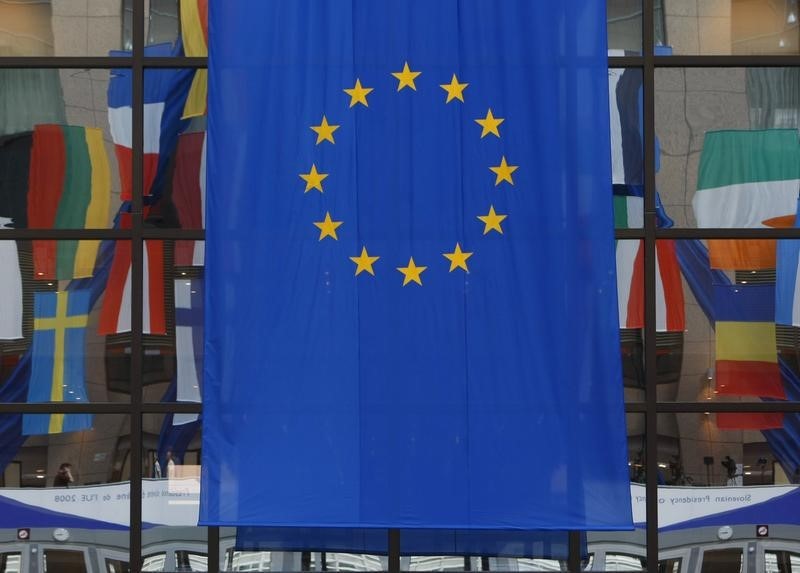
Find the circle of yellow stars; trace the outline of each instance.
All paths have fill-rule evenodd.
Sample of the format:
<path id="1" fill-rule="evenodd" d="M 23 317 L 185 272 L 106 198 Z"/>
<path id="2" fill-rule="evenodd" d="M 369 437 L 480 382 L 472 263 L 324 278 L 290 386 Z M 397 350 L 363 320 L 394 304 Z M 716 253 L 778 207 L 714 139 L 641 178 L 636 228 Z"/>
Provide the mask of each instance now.
<path id="1" fill-rule="evenodd" d="M 368 253 L 366 245 L 362 245 L 360 254 L 348 258 L 355 264 L 355 277 L 365 273 L 374 277 L 375 272 L 374 266 L 382 257 Z M 441 254 L 449 263 L 449 273 L 459 270 L 469 273 L 468 261 L 475 253 L 464 251 L 458 241 L 452 251 Z M 490 136 L 501 138 L 500 126 L 505 122 L 505 118 L 495 116 L 492 109 L 488 108 L 485 117 L 473 120 L 481 128 L 480 139 Z M 427 270 L 429 266 L 419 265 L 411 255 L 407 264 L 396 268 L 403 276 L 402 287 L 413 283 L 423 286 L 422 274 Z M 324 194 L 324 181 L 329 177 L 328 173 L 321 172 L 313 162 L 307 173 L 300 173 L 299 177 L 305 183 L 304 194 L 314 190 Z M 493 232 L 503 234 L 503 223 L 509 215 L 496 212 L 492 204 L 485 215 L 479 215 L 475 218 L 484 225 L 483 236 Z M 360 78 L 356 78 L 354 87 L 342 89 L 349 98 L 349 109 L 359 106 L 369 107 L 368 96 L 375 88 L 362 86 Z M 319 124 L 309 127 L 316 135 L 316 145 L 327 143 L 335 145 L 335 133 L 341 125 L 331 124 L 323 113 Z M 487 167 L 495 176 L 495 188 L 504 183 L 514 185 L 513 175 L 518 169 L 518 165 L 510 165 L 504 155 L 500 159 L 498 165 Z M 402 70 L 390 73 L 398 81 L 397 93 L 409 88 L 413 91 L 417 91 L 416 80 L 423 72 L 412 70 L 408 62 L 404 62 Z M 465 102 L 465 91 L 470 83 L 461 83 L 454 72 L 450 82 L 438 86 L 446 92 L 445 106 L 454 101 Z M 319 231 L 319 241 L 329 238 L 338 241 L 337 230 L 345 222 L 334 220 L 328 210 L 322 221 L 316 221 L 312 223 Z"/>

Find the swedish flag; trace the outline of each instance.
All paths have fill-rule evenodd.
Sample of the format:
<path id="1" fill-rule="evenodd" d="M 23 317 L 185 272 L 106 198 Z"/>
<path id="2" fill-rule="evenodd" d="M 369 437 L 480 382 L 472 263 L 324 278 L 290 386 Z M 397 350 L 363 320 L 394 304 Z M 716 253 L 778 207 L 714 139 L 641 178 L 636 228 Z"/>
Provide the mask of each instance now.
<path id="1" fill-rule="evenodd" d="M 71 291 L 34 293 L 34 330 L 31 353 L 31 373 L 27 402 L 86 402 L 88 398 L 86 390 L 84 370 L 85 352 L 85 334 L 90 306 L 90 292 L 86 290 L 69 290 Z M 90 414 L 26 414 L 23 418 L 23 435 L 48 434 L 83 430 L 91 427 L 92 419 Z"/>
<path id="2" fill-rule="evenodd" d="M 210 525 L 274 525 L 499 529 L 613 529 L 631 525 L 617 320 L 610 162 L 604 3 L 593 0 L 542 2 L 519 0 L 296 1 L 211 3 L 207 248 L 206 349 L 202 523 Z"/>

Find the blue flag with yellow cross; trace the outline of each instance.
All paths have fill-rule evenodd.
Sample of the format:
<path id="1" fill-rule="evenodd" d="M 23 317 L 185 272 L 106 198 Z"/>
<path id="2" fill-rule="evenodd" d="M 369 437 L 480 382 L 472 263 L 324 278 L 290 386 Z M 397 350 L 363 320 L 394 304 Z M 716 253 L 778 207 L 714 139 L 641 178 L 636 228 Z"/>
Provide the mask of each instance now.
<path id="1" fill-rule="evenodd" d="M 607 84 L 605 4 L 594 0 L 560 2 L 421 0 L 378 2 L 355 0 L 242 1 L 234 2 L 210 1 L 210 97 L 209 101 L 205 366 L 201 523 L 209 525 L 503 529 L 615 529 L 632 527 L 617 322 Z"/>
<path id="2" fill-rule="evenodd" d="M 34 327 L 31 351 L 31 371 L 28 392 L 28 403 L 49 402 L 88 402 L 85 380 L 85 338 L 90 308 L 90 291 L 83 289 L 55 292 L 38 292 L 34 294 Z M 24 414 L 22 435 L 51 434 L 89 429 L 92 425 L 92 416 L 88 414 L 76 414 L 53 413 L 49 414 Z"/>

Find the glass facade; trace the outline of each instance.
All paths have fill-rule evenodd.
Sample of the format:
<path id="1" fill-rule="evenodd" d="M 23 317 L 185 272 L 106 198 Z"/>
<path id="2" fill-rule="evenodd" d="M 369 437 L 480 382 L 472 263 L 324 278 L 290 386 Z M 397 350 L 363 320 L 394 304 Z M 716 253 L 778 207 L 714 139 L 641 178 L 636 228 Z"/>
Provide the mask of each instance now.
<path id="1" fill-rule="evenodd" d="M 201 449 L 201 405 L 205 184 L 205 58 L 202 34 L 186 42 L 198 11 L 182 10 L 178 0 L 0 0 L 0 573 L 172 571 L 604 571 L 800 573 L 800 522 L 782 514 L 800 511 L 789 496 L 800 481 L 800 319 L 774 317 L 780 302 L 781 254 L 800 252 L 800 231 L 793 225 L 800 180 L 800 75 L 797 0 L 608 0 L 609 88 L 621 349 L 635 531 L 510 533 L 498 535 L 486 555 L 469 551 L 467 538 L 431 544 L 432 534 L 416 531 L 371 532 L 343 540 L 318 531 L 287 533 L 197 526 Z M 740 521 L 731 512 L 757 503 L 768 509 Z"/>

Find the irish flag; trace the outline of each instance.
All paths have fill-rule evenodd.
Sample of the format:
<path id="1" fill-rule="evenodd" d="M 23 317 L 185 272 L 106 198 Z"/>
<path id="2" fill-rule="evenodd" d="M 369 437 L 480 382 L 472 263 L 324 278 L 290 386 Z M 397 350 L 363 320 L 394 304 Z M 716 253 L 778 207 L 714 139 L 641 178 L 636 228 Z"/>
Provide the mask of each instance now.
<path id="1" fill-rule="evenodd" d="M 693 199 L 693 207 L 699 228 L 754 228 L 765 227 L 764 221 L 770 219 L 795 213 L 797 196 L 800 189 L 800 146 L 797 129 L 775 129 L 771 130 L 747 131 L 734 130 L 710 132 L 706 134 L 699 167 L 697 191 Z M 730 270 L 771 269 L 776 267 L 775 240 L 708 240 L 712 268 Z"/>
<path id="2" fill-rule="evenodd" d="M 66 125 L 37 125 L 34 130 L 30 163 L 28 201 L 28 227 L 44 229 L 104 228 L 108 227 L 111 182 L 109 165 L 100 129 Z M 68 279 L 90 277 L 93 273 L 99 242 L 90 240 L 43 241 L 33 241 L 34 272 L 37 279 Z"/>

